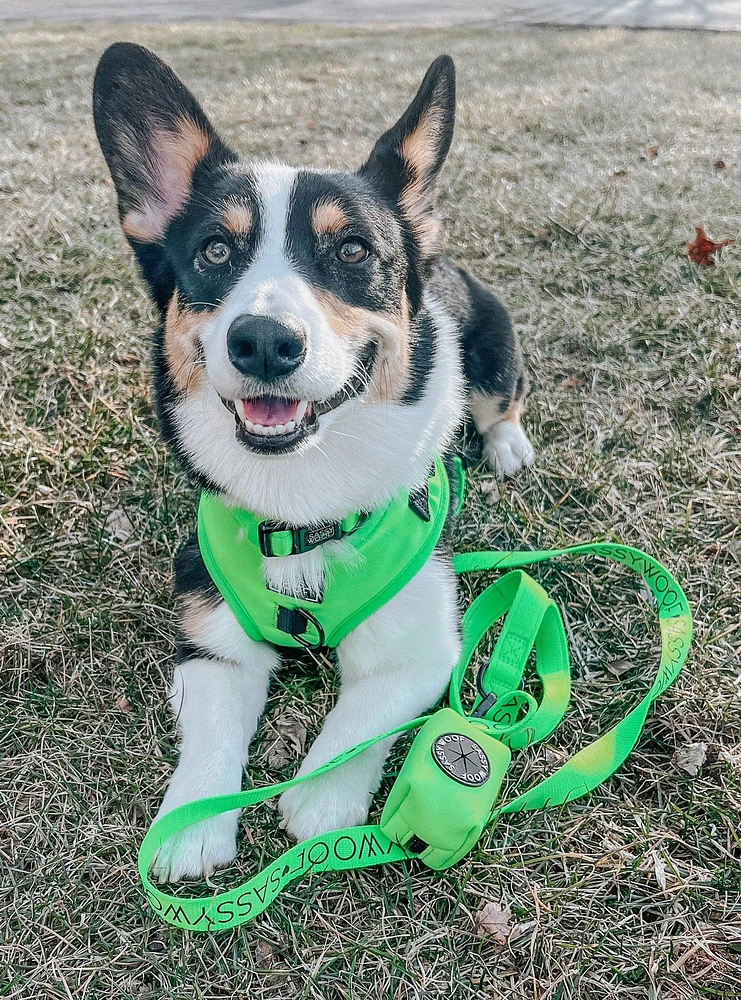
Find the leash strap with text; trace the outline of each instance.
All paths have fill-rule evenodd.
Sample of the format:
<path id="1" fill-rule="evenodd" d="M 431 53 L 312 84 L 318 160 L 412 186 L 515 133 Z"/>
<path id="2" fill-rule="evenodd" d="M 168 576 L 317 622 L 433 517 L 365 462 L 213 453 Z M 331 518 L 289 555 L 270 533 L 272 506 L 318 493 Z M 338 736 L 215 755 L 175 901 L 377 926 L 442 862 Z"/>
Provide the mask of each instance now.
<path id="1" fill-rule="evenodd" d="M 455 573 L 514 569 L 491 584 L 474 601 L 463 616 L 461 656 L 451 676 L 450 708 L 413 720 L 359 744 L 307 775 L 261 788 L 189 802 L 162 817 L 148 831 L 139 849 L 138 868 L 146 897 L 156 913 L 169 924 L 194 931 L 226 930 L 258 916 L 289 884 L 311 872 L 340 871 L 417 858 L 436 870 L 450 866 L 472 848 L 486 826 L 501 814 L 561 805 L 588 793 L 614 773 L 635 746 L 653 701 L 676 679 L 688 655 L 692 632 L 691 612 L 678 581 L 658 562 L 638 549 L 612 543 L 590 543 L 557 550 L 465 553 L 453 557 Z M 512 751 L 543 739 L 557 727 L 567 709 L 570 692 L 570 669 L 563 622 L 555 602 L 519 567 L 563 556 L 596 555 L 622 564 L 640 575 L 656 599 L 661 637 L 661 655 L 657 673 L 648 692 L 626 717 L 559 767 L 554 773 L 515 798 L 495 806 L 495 799 Z M 216 815 L 260 803 L 343 764 L 381 740 L 421 727 L 384 807 L 381 823 L 331 832 L 295 845 L 236 889 L 199 897 L 169 894 L 153 883 L 148 872 L 162 844 L 182 830 Z M 480 639 L 501 618 L 505 619 L 488 663 L 477 674 L 478 697 L 469 716 L 460 700 L 463 678 Z M 540 704 L 520 686 L 533 647 L 542 692 Z"/>

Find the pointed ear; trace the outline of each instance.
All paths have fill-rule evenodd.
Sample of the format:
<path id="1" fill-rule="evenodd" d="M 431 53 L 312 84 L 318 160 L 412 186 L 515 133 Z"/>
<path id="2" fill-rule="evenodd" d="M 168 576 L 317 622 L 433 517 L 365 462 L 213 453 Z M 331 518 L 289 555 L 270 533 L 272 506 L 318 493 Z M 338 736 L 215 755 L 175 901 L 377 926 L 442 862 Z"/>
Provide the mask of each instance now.
<path id="1" fill-rule="evenodd" d="M 150 51 L 136 44 L 118 43 L 109 47 L 100 60 L 94 80 L 93 104 L 96 133 L 117 191 L 122 229 L 132 243 L 151 244 L 158 242 L 189 197 L 196 168 L 206 163 L 237 159 L 220 140 L 196 100 L 169 67 Z"/>
<path id="2" fill-rule="evenodd" d="M 415 98 L 397 123 L 379 139 L 360 172 L 371 180 L 382 193 L 396 204 L 411 225 L 423 256 L 431 256 L 435 251 L 437 224 L 434 215 L 436 181 L 451 144 L 455 113 L 455 70 L 453 61 L 448 55 L 441 55 L 430 66 Z"/>

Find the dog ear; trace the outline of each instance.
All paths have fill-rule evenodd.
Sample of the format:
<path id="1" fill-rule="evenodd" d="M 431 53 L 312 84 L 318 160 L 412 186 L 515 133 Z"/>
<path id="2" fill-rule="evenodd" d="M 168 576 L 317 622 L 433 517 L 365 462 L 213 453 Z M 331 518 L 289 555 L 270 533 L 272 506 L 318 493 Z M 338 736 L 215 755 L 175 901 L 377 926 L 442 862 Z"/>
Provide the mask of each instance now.
<path id="1" fill-rule="evenodd" d="M 93 92 L 94 119 L 97 136 L 117 191 L 120 217 L 124 232 L 136 250 L 161 240 L 169 224 L 186 202 L 190 194 L 195 171 L 199 166 L 237 159 L 218 137 L 199 104 L 170 68 L 146 48 L 131 43 L 116 43 L 106 50 L 97 67 Z M 137 256 L 151 257 L 151 251 Z"/>
<path id="2" fill-rule="evenodd" d="M 423 257 L 434 255 L 438 228 L 434 215 L 436 181 L 451 144 L 455 114 L 455 68 L 452 58 L 442 54 L 430 66 L 414 99 L 397 123 L 378 140 L 360 173 L 369 178 L 378 189 L 398 207 L 411 226 Z"/>

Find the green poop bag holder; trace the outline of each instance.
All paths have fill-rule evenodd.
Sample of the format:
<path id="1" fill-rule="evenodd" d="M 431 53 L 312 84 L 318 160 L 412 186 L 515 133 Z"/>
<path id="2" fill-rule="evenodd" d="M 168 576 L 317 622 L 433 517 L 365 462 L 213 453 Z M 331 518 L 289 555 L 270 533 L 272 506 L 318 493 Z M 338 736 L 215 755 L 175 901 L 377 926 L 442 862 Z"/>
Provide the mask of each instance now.
<path id="1" fill-rule="evenodd" d="M 449 706 L 366 740 L 307 775 L 265 787 L 197 801 L 179 807 L 155 822 L 143 840 L 137 864 L 148 902 L 161 918 L 174 926 L 196 931 L 226 930 L 258 916 L 289 884 L 309 873 L 353 869 L 416 858 L 432 869 L 442 870 L 458 862 L 476 845 L 486 828 L 502 814 L 561 805 L 591 792 L 620 766 L 636 744 L 653 701 L 676 679 L 687 657 L 692 633 L 691 614 L 685 595 L 674 577 L 655 559 L 632 547 L 607 543 L 591 543 L 558 550 L 466 553 L 453 557 L 456 573 L 509 570 L 477 596 L 463 617 L 461 654 L 450 681 Z M 570 701 L 570 668 L 564 625 L 558 607 L 521 567 L 561 556 L 595 555 L 623 564 L 641 576 L 656 599 L 661 637 L 661 658 L 651 688 L 625 718 L 574 755 L 549 776 L 507 802 L 496 802 L 513 751 L 545 739 L 561 722 Z M 148 872 L 163 842 L 183 829 L 220 813 L 254 805 L 343 764 L 378 741 L 420 728 L 389 794 L 379 823 L 327 833 L 297 844 L 239 887 L 199 898 L 170 894 L 151 882 Z M 476 677 L 477 696 L 469 715 L 464 711 L 460 690 L 471 659 L 482 637 L 503 618 L 501 630 L 488 661 L 481 666 Z M 540 690 L 539 701 L 522 688 L 524 670 L 533 649 Z"/>

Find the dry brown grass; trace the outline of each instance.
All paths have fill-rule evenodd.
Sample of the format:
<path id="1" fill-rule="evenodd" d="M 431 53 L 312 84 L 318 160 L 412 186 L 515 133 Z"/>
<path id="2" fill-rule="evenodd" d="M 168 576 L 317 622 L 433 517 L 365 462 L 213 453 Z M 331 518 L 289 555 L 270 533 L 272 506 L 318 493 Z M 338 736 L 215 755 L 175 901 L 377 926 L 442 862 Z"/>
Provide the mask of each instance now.
<path id="1" fill-rule="evenodd" d="M 0 994 L 10 998 L 261 998 L 626 1000 L 737 997 L 741 978 L 739 624 L 741 597 L 739 248 L 728 249 L 715 270 L 698 270 L 682 253 L 698 221 L 715 237 L 740 234 L 738 38 L 680 33 L 383 31 L 190 25 L 5 31 L 1 71 L 2 315 L 2 552 L 6 566 L 1 641 L 0 885 L 3 891 Z M 696 613 L 697 633 L 690 665 L 653 714 L 642 742 L 627 766 L 592 798 L 562 810 L 508 819 L 466 860 L 443 875 L 412 867 L 325 877 L 294 887 L 258 921 L 223 937 L 197 938 L 164 928 L 141 904 L 134 864 L 136 848 L 172 768 L 173 750 L 164 697 L 173 639 L 168 593 L 172 552 L 193 527 L 194 496 L 157 441 L 146 390 L 152 315 L 117 228 L 111 190 L 90 124 L 90 85 L 95 61 L 109 40 L 140 39 L 174 62 L 235 146 L 304 163 L 357 164 L 385 123 L 401 109 L 433 55 L 449 49 L 460 70 L 460 118 L 442 197 L 446 246 L 499 289 L 519 324 L 534 379 L 528 421 L 539 455 L 535 469 L 493 494 L 473 489 L 460 526 L 460 547 L 561 545 L 590 537 L 617 538 L 647 548 L 679 573 Z M 577 680 L 571 727 L 519 765 L 515 780 L 526 781 L 563 749 L 602 729 L 641 691 L 657 656 L 652 615 L 639 591 L 616 570 L 565 564 L 536 571 L 566 609 Z M 258 780 L 293 768 L 278 721 L 281 711 L 314 733 L 333 695 L 331 666 L 293 665 L 276 685 L 254 758 Z M 221 877 L 233 882 L 282 838 L 268 809 L 252 818 L 240 867 Z M 473 914 L 490 899 L 510 904 L 515 928 L 505 946 L 475 937 Z M 694 779 L 673 762 L 676 750 L 707 742 L 708 760 Z"/>

